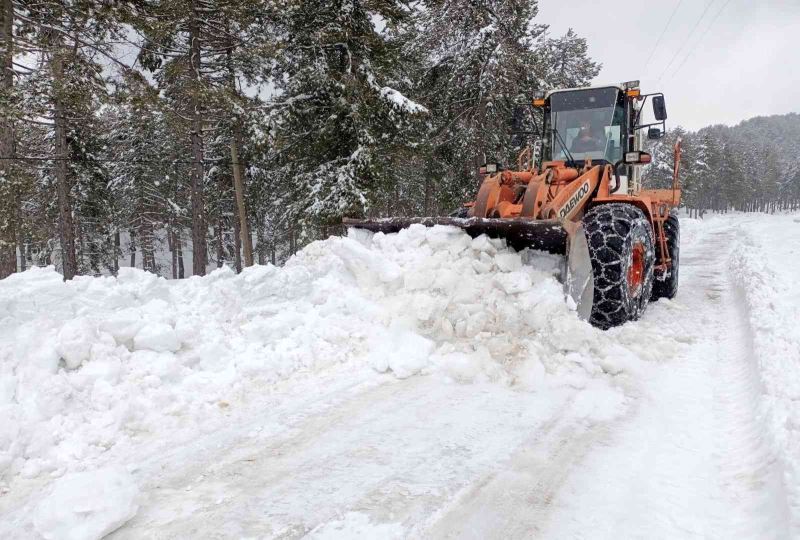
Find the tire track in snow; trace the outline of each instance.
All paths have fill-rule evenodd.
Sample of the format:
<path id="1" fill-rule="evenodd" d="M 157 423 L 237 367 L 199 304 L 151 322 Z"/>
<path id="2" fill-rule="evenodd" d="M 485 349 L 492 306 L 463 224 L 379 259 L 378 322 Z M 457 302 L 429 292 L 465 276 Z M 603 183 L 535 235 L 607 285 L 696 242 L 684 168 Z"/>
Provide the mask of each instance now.
<path id="1" fill-rule="evenodd" d="M 681 290 L 676 300 L 657 303 L 639 324 L 670 333 L 688 345 L 677 357 L 656 366 L 644 366 L 646 379 L 641 389 L 640 410 L 631 423 L 621 426 L 612 437 L 613 447 L 590 454 L 559 493 L 551 526 L 542 534 L 542 538 L 661 538 L 778 539 L 789 538 L 786 494 L 766 430 L 759 415 L 760 383 L 755 367 L 743 305 L 726 271 L 734 230 L 729 226 L 713 230 L 684 248 Z"/>
<path id="2" fill-rule="evenodd" d="M 555 419 L 517 452 L 501 470 L 494 471 L 479 482 L 472 484 L 443 509 L 432 517 L 430 526 L 416 529 L 410 538 L 465 539 L 499 539 L 528 538 L 541 532 L 547 520 L 552 500 L 572 471 L 572 466 L 582 460 L 588 452 L 606 437 L 610 427 L 604 424 L 581 426 L 574 423 L 574 419 L 561 417 Z"/>
<path id="3" fill-rule="evenodd" d="M 790 516 L 787 494 L 780 463 L 775 453 L 763 415 L 761 398 L 764 394 L 753 347 L 751 329 L 747 321 L 746 308 L 741 291 L 728 281 L 727 297 L 735 308 L 727 312 L 727 320 L 724 325 L 728 342 L 726 348 L 733 353 L 728 361 L 716 362 L 715 411 L 719 419 L 716 433 L 719 441 L 720 480 L 731 507 L 736 507 L 738 511 L 731 519 L 739 538 L 790 538 Z M 733 241 L 733 232 L 725 236 L 726 244 Z"/>
<path id="4" fill-rule="evenodd" d="M 327 410 L 308 415 L 298 411 L 280 435 L 256 436 L 217 454 L 215 462 L 168 471 L 148 489 L 147 503 L 133 520 L 110 537 L 117 539 L 146 537 L 185 538 L 189 530 L 213 539 L 249 536 L 269 538 L 298 538 L 316 527 L 354 510 L 382 522 L 419 523 L 448 501 L 461 489 L 475 482 L 506 459 L 534 433 L 546 428 L 547 419 L 558 417 L 576 391 L 571 389 L 545 395 L 498 389 L 497 385 L 445 385 L 434 378 L 421 377 L 391 382 L 361 392 Z"/>

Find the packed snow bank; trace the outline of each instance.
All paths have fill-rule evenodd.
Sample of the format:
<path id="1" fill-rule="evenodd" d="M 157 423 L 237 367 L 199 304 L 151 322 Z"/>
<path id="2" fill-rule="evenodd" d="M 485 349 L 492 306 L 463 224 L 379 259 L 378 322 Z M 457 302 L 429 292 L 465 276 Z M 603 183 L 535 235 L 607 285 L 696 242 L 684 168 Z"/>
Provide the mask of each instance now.
<path id="1" fill-rule="evenodd" d="M 50 492 L 38 505 L 33 516 L 33 521 L 36 531 L 48 540 L 98 540 L 123 525 L 136 514 L 138 507 L 136 500 L 139 492 L 130 474 L 123 469 L 113 467 L 91 472 L 66 474 L 55 482 Z"/>
<path id="2" fill-rule="evenodd" d="M 256 266 L 237 275 L 225 268 L 205 277 L 170 282 L 135 269 L 121 269 L 118 277 L 79 277 L 65 284 L 53 269 L 33 269 L 0 282 L 0 482 L 9 483 L 17 474 L 29 478 L 97 467 L 113 448 L 118 461 L 134 445 L 164 444 L 181 433 L 202 432 L 224 421 L 226 413 L 264 393 L 264 389 L 299 372 L 311 373 L 333 367 L 391 373 L 400 378 L 428 372 L 454 382 L 495 381 L 528 389 L 562 385 L 584 388 L 590 378 L 607 373 L 618 374 L 641 358 L 658 358 L 655 347 L 640 347 L 636 342 L 659 340 L 658 329 L 627 329 L 624 345 L 616 342 L 620 333 L 598 331 L 576 317 L 564 304 L 561 286 L 554 277 L 557 260 L 545 255 L 515 254 L 496 240 L 470 237 L 455 228 L 415 226 L 396 235 L 371 234 L 359 231 L 349 238 L 333 238 L 310 245 L 282 267 Z"/>
<path id="3" fill-rule="evenodd" d="M 797 270 L 800 266 L 800 224 L 795 216 L 763 216 L 757 221 L 748 221 L 738 227 L 739 235 L 730 264 L 731 271 L 743 297 L 751 330 L 752 345 L 763 387 L 764 418 L 769 425 L 785 470 L 785 484 L 790 492 L 794 531 L 800 535 L 800 325 L 800 291 L 797 286 Z"/>

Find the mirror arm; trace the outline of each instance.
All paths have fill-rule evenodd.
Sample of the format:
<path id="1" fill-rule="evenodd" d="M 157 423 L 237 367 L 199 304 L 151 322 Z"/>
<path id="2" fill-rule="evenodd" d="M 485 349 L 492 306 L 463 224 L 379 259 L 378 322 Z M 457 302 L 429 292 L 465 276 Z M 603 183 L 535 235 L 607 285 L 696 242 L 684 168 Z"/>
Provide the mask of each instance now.
<path id="1" fill-rule="evenodd" d="M 642 105 L 637 113 L 636 117 L 634 120 L 634 126 L 633 130 L 635 131 L 637 129 L 636 127 L 640 120 L 642 112 L 646 106 L 647 100 L 650 96 L 655 95 L 653 94 L 646 94 L 642 96 L 639 97 L 642 98 L 643 96 L 643 100 Z"/>
<path id="2" fill-rule="evenodd" d="M 661 121 L 655 123 L 645 124 L 634 126 L 633 131 L 637 131 L 644 128 L 655 126 L 660 126 L 662 127 L 662 131 L 666 132 L 665 125 L 665 121 Z"/>
<path id="3" fill-rule="evenodd" d="M 642 106 L 639 110 L 633 123 L 632 131 L 636 131 L 646 127 L 650 127 L 658 125 L 662 126 L 662 132 L 666 134 L 666 127 L 665 125 L 666 119 L 655 123 L 640 125 L 638 123 L 640 120 L 642 112 L 645 108 L 647 101 L 649 97 L 663 95 L 663 93 L 659 92 L 648 94 L 643 94 L 638 97 L 643 98 Z"/>

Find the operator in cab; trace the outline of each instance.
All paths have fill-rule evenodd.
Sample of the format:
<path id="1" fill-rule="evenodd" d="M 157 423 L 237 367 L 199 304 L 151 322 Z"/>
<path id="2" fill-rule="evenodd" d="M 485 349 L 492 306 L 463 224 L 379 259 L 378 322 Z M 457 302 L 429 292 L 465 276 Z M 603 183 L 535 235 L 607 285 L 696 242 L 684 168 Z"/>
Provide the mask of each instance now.
<path id="1" fill-rule="evenodd" d="M 606 138 L 599 132 L 603 131 L 602 128 L 599 129 L 587 120 L 583 120 L 580 125 L 580 130 L 578 134 L 573 140 L 571 146 L 570 151 L 574 153 L 601 152 L 605 152 Z"/>

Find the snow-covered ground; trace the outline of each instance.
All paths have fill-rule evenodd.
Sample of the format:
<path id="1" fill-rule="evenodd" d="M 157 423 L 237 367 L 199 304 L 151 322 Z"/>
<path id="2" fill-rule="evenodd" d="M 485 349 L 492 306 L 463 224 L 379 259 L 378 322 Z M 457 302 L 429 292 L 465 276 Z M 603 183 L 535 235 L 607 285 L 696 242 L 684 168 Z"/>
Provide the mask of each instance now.
<path id="1" fill-rule="evenodd" d="M 542 254 L 516 254 L 485 238 L 473 240 L 455 229 L 414 227 L 395 236 L 360 234 L 311 244 L 284 267 L 252 267 L 238 276 L 225 269 L 204 277 L 172 282 L 125 268 L 118 278 L 79 278 L 65 285 L 54 271 L 37 269 L 0 281 L 0 538 L 290 538 L 758 538 L 800 538 L 800 288 L 794 282 L 800 263 L 800 216 L 731 215 L 683 221 L 681 289 L 676 300 L 653 303 L 642 320 L 604 333 L 579 320 L 564 302 L 556 276 L 559 260 Z"/>

